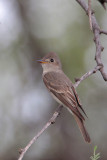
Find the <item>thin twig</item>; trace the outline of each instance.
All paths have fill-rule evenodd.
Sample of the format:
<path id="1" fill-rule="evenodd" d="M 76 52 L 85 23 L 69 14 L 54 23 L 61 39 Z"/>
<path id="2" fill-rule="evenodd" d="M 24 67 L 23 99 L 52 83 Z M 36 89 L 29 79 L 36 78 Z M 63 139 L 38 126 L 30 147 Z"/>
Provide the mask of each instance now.
<path id="1" fill-rule="evenodd" d="M 107 3 L 107 0 L 98 0 L 104 8 L 106 11 L 106 7 L 105 3 Z"/>
<path id="2" fill-rule="evenodd" d="M 100 34 L 104 34 L 107 35 L 107 31 L 101 30 L 100 29 Z"/>
<path id="3" fill-rule="evenodd" d="M 18 159 L 18 160 L 22 160 L 23 157 L 27 151 L 31 146 L 39 137 L 51 124 L 53 124 L 60 113 L 63 107 L 64 106 L 60 105 L 59 106 L 55 112 L 54 113 L 52 117 L 45 125 L 38 133 L 27 145 L 24 149 L 20 149 L 19 154 L 20 152 L 20 155 Z"/>
<path id="4" fill-rule="evenodd" d="M 76 83 L 75 81 L 74 87 L 77 88 L 80 83 L 87 78 L 98 71 L 99 70 L 101 69 L 101 66 L 96 66 L 93 70 L 89 71 L 82 76 L 81 78 L 77 79 L 75 79 Z"/>
<path id="5" fill-rule="evenodd" d="M 95 58 L 97 65 L 98 66 L 102 66 L 100 70 L 99 70 L 104 80 L 107 81 L 107 74 L 104 70 L 104 66 L 101 59 L 101 52 L 103 51 L 104 47 L 102 47 L 100 40 L 100 35 L 101 31 L 96 19 L 94 15 L 95 14 L 91 14 L 92 26 L 92 28 L 94 36 L 94 40 L 96 48 Z M 76 0 L 85 11 L 87 15 L 88 13 L 88 4 L 83 0 Z"/>

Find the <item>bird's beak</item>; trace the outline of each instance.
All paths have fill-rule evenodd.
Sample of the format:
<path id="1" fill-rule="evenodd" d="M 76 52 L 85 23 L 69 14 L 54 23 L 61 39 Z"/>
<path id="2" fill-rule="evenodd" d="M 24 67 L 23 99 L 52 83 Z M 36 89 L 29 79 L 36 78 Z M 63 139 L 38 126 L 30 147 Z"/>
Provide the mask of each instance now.
<path id="1" fill-rule="evenodd" d="M 37 60 L 38 63 L 49 63 L 47 61 L 41 60 Z"/>

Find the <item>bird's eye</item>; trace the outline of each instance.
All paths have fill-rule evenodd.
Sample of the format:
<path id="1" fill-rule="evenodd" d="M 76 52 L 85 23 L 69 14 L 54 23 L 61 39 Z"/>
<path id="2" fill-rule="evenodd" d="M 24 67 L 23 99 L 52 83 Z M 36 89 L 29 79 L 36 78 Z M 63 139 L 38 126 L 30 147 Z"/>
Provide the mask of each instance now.
<path id="1" fill-rule="evenodd" d="M 54 62 L 54 59 L 50 59 L 51 62 Z"/>

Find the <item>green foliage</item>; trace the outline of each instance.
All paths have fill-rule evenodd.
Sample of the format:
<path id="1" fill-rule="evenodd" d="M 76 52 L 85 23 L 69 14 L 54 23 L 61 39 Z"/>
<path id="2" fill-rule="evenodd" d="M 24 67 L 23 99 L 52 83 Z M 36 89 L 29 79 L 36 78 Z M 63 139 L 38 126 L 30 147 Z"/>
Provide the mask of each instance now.
<path id="1" fill-rule="evenodd" d="M 94 150 L 93 156 L 90 157 L 91 160 L 98 160 L 100 157 L 100 153 L 97 153 L 96 155 L 97 145 L 96 147 L 95 145 Z"/>

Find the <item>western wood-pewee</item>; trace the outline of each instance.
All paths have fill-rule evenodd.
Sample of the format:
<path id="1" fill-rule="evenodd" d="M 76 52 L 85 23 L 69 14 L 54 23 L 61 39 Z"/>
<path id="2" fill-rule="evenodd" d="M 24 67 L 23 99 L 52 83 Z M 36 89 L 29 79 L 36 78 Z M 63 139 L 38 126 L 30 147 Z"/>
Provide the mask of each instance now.
<path id="1" fill-rule="evenodd" d="M 45 57 L 44 56 L 42 60 L 38 60 L 38 62 L 42 64 L 43 70 L 43 80 L 46 86 L 53 97 L 56 101 L 64 106 L 69 109 L 70 113 L 71 112 L 75 119 L 83 136 L 85 140 L 85 141 L 89 143 L 91 141 L 90 138 L 90 137 L 84 125 L 85 118 L 84 117 L 80 111 L 80 110 L 86 115 L 85 111 L 83 109 L 81 104 L 80 103 L 79 98 L 73 85 L 73 84 L 70 79 L 66 76 L 62 70 L 61 64 L 60 60 L 56 54 L 57 53 L 49 53 Z"/>

